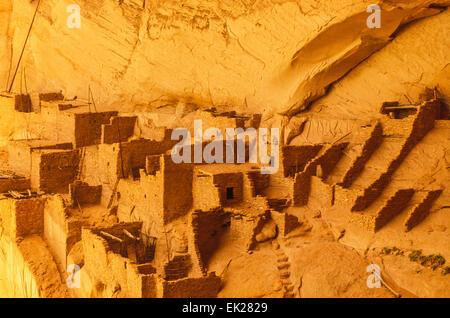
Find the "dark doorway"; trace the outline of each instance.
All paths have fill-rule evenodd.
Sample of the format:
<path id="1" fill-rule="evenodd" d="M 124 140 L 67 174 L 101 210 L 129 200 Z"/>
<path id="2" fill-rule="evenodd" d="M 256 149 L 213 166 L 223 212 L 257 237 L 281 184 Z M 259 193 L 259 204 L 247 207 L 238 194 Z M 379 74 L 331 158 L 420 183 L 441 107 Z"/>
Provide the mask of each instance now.
<path id="1" fill-rule="evenodd" d="M 234 188 L 232 187 L 228 187 L 226 190 L 226 196 L 227 200 L 231 200 L 234 199 Z"/>

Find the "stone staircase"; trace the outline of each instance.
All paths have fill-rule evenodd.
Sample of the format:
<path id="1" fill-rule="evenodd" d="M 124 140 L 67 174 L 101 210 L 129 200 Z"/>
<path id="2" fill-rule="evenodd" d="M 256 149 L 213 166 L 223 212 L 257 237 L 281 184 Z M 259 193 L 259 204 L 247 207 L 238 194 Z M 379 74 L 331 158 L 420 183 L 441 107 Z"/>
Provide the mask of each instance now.
<path id="1" fill-rule="evenodd" d="M 290 264 L 288 256 L 285 254 L 277 240 L 273 240 L 272 243 L 272 247 L 277 257 L 277 266 L 280 276 L 280 280 L 282 285 L 283 291 L 283 298 L 295 298 L 294 287 L 292 283 L 290 278 L 291 274 L 290 269 Z"/>

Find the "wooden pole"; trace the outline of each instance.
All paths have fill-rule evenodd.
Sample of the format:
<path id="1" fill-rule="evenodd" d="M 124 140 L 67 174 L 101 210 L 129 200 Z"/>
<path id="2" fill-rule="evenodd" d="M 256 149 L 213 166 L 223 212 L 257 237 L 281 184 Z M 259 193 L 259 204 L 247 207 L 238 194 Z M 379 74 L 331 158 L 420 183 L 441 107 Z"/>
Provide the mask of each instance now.
<path id="1" fill-rule="evenodd" d="M 125 229 L 123 229 L 124 234 L 125 234 L 131 239 L 136 241 L 139 239 L 137 238 L 128 231 Z"/>
<path id="2" fill-rule="evenodd" d="M 100 231 L 100 234 L 114 240 L 119 242 L 122 243 L 123 243 L 123 240 L 115 236 L 103 231 Z"/>
<path id="3" fill-rule="evenodd" d="M 12 79 L 10 86 L 8 90 L 8 93 L 10 93 L 12 89 L 15 79 L 16 76 L 22 59 L 24 51 L 30 35 L 39 7 L 41 0 L 38 0 L 38 1 L 34 15 L 28 31 L 27 36 L 24 43 L 18 62 Z"/>

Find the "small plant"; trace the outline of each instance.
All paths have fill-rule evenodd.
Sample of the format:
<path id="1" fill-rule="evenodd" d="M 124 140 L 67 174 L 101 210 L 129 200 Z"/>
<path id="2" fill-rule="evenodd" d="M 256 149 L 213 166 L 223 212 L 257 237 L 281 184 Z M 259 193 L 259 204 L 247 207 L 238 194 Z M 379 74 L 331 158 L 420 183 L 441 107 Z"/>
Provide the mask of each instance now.
<path id="1" fill-rule="evenodd" d="M 389 255 L 393 255 L 397 256 L 404 255 L 404 251 L 396 247 L 388 248 L 389 247 L 384 247 L 381 251 L 382 254 Z"/>
<path id="2" fill-rule="evenodd" d="M 419 259 L 422 255 L 422 251 L 420 250 L 413 250 L 408 256 L 410 260 L 410 261 L 415 262 L 419 261 Z"/>
<path id="3" fill-rule="evenodd" d="M 443 267 L 442 274 L 444 277 L 445 275 L 450 274 L 450 266 L 446 266 L 444 269 Z"/>
<path id="4" fill-rule="evenodd" d="M 428 267 L 436 268 L 445 264 L 446 261 L 445 260 L 440 254 L 432 254 L 428 256 L 424 256 L 422 260 L 421 258 L 421 264 L 425 266 L 430 266 Z"/>
<path id="5" fill-rule="evenodd" d="M 419 263 L 423 266 L 429 267 L 434 271 L 438 268 L 444 265 L 446 262 L 445 258 L 443 257 L 439 254 L 432 254 L 427 256 L 423 255 L 421 250 L 413 250 L 408 256 L 410 260 L 410 261 Z"/>
<path id="6" fill-rule="evenodd" d="M 392 249 L 392 253 L 397 256 L 401 255 L 405 255 L 404 254 L 403 250 L 400 249 L 396 247 L 393 247 Z"/>
<path id="7" fill-rule="evenodd" d="M 390 248 L 385 247 L 382 249 L 382 253 L 386 255 L 389 255 L 391 253 L 392 249 Z"/>

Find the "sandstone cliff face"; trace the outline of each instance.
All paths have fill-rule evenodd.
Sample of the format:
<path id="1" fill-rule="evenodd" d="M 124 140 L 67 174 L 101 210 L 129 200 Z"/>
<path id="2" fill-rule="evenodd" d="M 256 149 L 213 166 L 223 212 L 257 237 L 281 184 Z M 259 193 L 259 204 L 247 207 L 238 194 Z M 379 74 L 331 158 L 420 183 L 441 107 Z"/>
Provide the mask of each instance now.
<path id="1" fill-rule="evenodd" d="M 327 96 L 314 103 L 312 109 L 323 114 L 336 114 L 350 118 L 374 117 L 378 115 L 380 106 L 385 101 L 398 101 L 402 104 L 417 104 L 424 100 L 422 96 L 427 89 L 437 87 L 446 104 L 450 105 L 450 50 L 450 12 L 447 10 L 441 14 L 421 20 L 403 29 L 391 43 L 380 51 L 375 53 L 341 80 L 332 88 Z"/>
<path id="2" fill-rule="evenodd" d="M 167 104 L 196 103 L 204 107 L 213 106 L 252 112 L 295 114 L 326 93 L 328 87 L 356 67 L 332 93 L 333 97 L 323 102 L 332 110 L 337 107 L 345 113 L 352 113 L 353 105 L 342 106 L 342 101 L 351 100 L 360 110 L 370 112 L 379 107 L 378 89 L 388 91 L 397 98 L 405 90 L 413 100 L 418 90 L 411 91 L 411 86 L 424 86 L 446 80 L 444 67 L 448 64 L 448 38 L 449 14 L 441 12 L 450 2 L 446 0 L 380 1 L 353 0 L 293 1 L 285 0 L 211 1 L 189 0 L 180 1 L 110 0 L 43 0 L 23 60 L 28 91 L 63 90 L 68 96 L 86 94 L 90 84 L 99 104 L 116 106 L 122 110 L 148 109 Z M 0 84 L 6 87 L 7 78 L 11 76 L 18 59 L 37 1 L 21 0 L 7 0 L 0 3 L 0 55 L 1 59 Z M 381 28 L 368 29 L 366 22 L 371 13 L 366 12 L 368 5 L 375 3 L 381 6 Z M 81 9 L 81 29 L 70 29 L 67 25 L 69 4 L 78 4 Z M 401 80 L 394 86 L 383 88 L 378 86 L 396 78 Z M 21 71 L 14 84 L 14 90 L 19 92 L 21 84 Z M 369 80 L 375 76 L 384 79 L 373 86 Z M 379 52 L 362 64 L 358 64 L 379 50 Z M 409 22 L 426 17 L 421 21 L 407 26 Z"/>

